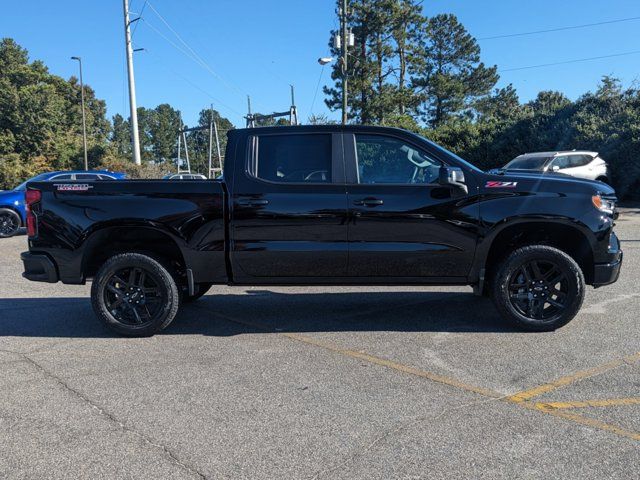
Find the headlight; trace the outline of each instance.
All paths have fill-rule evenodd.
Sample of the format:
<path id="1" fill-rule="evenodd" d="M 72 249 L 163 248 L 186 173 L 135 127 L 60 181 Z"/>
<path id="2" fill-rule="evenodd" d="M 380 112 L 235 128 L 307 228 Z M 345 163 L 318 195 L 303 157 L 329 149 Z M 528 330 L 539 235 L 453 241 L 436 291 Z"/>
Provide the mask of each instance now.
<path id="1" fill-rule="evenodd" d="M 613 214 L 615 209 L 615 200 L 604 198 L 599 194 L 592 196 L 592 203 L 598 210 L 606 213 Z"/>

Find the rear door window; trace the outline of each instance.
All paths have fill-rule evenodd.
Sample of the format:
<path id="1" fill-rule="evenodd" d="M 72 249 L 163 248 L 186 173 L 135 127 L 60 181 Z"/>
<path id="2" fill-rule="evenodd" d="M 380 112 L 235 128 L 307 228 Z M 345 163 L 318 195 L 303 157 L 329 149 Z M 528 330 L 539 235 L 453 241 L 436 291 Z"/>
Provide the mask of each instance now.
<path id="1" fill-rule="evenodd" d="M 275 134 L 273 135 L 263 135 L 256 137 L 257 145 L 254 146 L 254 158 L 250 169 L 253 176 L 266 181 L 282 183 L 332 183 L 332 134 Z"/>

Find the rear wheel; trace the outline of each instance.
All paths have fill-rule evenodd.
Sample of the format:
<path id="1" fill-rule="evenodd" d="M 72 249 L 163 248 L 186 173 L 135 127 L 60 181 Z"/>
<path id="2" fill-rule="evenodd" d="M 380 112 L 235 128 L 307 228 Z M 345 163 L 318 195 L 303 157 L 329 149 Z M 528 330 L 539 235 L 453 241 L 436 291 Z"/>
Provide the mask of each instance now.
<path id="1" fill-rule="evenodd" d="M 495 275 L 492 295 L 496 307 L 505 318 L 521 328 L 532 331 L 551 331 L 561 327 L 573 319 L 580 309 L 584 299 L 585 283 L 583 273 L 575 260 L 561 250 L 547 246 L 527 246 L 515 250 L 503 261 Z"/>
<path id="2" fill-rule="evenodd" d="M 0 238 L 6 238 L 14 236 L 19 230 L 21 225 L 21 219 L 17 212 L 13 210 L 6 208 L 0 208 Z"/>
<path id="3" fill-rule="evenodd" d="M 139 337 L 152 335 L 167 327 L 175 317 L 179 306 L 179 291 L 175 281 L 163 265 L 154 259 L 145 255 L 134 253 L 112 256 L 99 270 L 93 282 L 91 291 L 92 305 L 97 316 L 111 329 L 122 335 Z"/>

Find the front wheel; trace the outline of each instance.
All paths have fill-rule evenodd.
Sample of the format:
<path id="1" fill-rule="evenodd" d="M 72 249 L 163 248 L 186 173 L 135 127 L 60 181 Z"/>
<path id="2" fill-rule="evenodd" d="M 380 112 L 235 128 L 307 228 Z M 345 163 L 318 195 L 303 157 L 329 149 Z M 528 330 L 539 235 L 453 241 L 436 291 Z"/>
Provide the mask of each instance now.
<path id="1" fill-rule="evenodd" d="M 175 317 L 179 306 L 179 291 L 174 279 L 162 264 L 150 257 L 135 253 L 127 253 L 113 256 L 101 267 L 93 281 L 91 292 L 92 306 L 97 316 L 111 329 L 122 335 L 139 337 L 150 336 L 167 327 Z"/>
<path id="2" fill-rule="evenodd" d="M 6 238 L 14 236 L 19 230 L 21 225 L 21 219 L 17 212 L 13 210 L 6 208 L 0 208 L 0 238 Z"/>
<path id="3" fill-rule="evenodd" d="M 531 331 L 552 331 L 565 325 L 575 317 L 584 301 L 585 283 L 582 271 L 574 259 L 561 250 L 548 246 L 537 245 L 523 247 L 514 251 L 501 263 L 494 277 L 492 296 L 497 309 L 505 318 L 521 328 Z"/>

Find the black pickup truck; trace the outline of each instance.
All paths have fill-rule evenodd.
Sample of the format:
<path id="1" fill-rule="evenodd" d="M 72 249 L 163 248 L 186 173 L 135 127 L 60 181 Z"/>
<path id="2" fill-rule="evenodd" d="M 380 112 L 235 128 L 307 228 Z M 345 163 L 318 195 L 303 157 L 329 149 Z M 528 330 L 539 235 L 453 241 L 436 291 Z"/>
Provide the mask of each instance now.
<path id="1" fill-rule="evenodd" d="M 472 285 L 476 293 L 492 297 L 500 314 L 524 329 L 539 331 L 555 329 L 571 321 L 582 305 L 586 285 L 601 286 L 617 281 L 623 255 L 613 228 L 617 214 L 615 192 L 604 183 L 581 180 L 557 174 L 488 174 L 421 136 L 397 129 L 355 126 L 308 126 L 241 129 L 229 131 L 223 179 L 182 181 L 31 182 L 27 188 L 29 252 L 21 254 L 27 280 L 81 284 L 92 278 L 92 305 L 99 319 L 123 335 L 146 336 L 164 329 L 174 318 L 181 302 L 194 301 L 215 284 L 242 285 Z"/>

